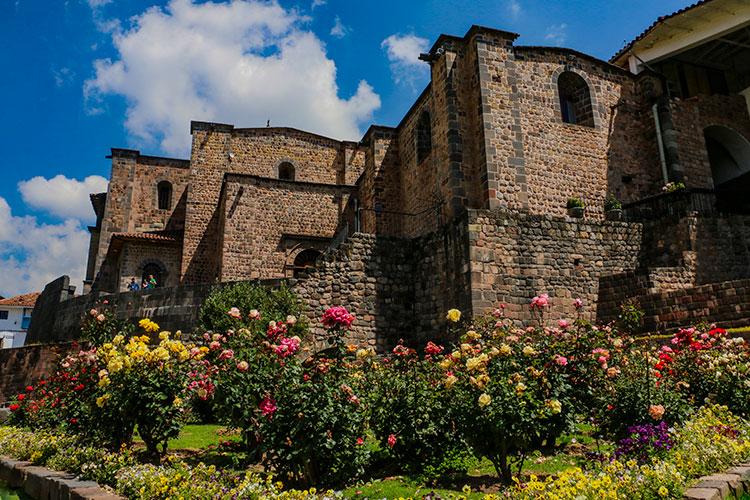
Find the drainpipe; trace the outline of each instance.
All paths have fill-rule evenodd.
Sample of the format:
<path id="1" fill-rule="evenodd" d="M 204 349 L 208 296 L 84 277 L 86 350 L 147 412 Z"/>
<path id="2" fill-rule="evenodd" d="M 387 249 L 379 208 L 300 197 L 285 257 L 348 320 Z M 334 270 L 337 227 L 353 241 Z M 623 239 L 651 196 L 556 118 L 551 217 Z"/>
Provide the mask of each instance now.
<path id="1" fill-rule="evenodd" d="M 665 155 L 664 148 L 661 126 L 658 114 L 658 104 L 655 103 L 652 107 L 652 109 L 654 120 L 659 153 L 660 157 L 662 174 L 663 175 L 664 185 L 668 184 L 669 180 Z"/>
<path id="2" fill-rule="evenodd" d="M 360 215 L 358 203 L 358 199 L 354 197 L 354 210 L 355 214 L 354 227 L 354 232 L 356 233 L 360 232 Z"/>

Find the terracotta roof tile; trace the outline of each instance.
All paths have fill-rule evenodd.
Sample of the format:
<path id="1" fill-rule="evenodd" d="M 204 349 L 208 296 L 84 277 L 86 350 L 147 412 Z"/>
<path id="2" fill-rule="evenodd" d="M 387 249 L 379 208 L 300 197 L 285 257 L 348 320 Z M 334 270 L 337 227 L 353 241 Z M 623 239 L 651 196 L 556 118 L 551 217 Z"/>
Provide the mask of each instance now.
<path id="1" fill-rule="evenodd" d="M 0 300 L 0 306 L 9 306 L 30 307 L 34 307 L 37 299 L 41 294 L 41 292 L 25 294 Z"/>
<path id="2" fill-rule="evenodd" d="M 148 241 L 158 242 L 175 243 L 181 242 L 183 238 L 183 231 L 158 231 L 156 232 L 145 232 L 123 233 L 113 233 L 112 238 L 117 238 L 125 240 Z"/>

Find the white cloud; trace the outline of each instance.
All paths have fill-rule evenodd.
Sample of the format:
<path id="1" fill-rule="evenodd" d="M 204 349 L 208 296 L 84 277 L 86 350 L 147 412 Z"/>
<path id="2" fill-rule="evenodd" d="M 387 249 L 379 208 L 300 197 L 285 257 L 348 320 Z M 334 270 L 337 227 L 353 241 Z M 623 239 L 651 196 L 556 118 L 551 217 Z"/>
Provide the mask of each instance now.
<path id="1" fill-rule="evenodd" d="M 94 8 L 99 8 L 103 6 L 112 2 L 112 0 L 85 0 L 88 5 L 93 9 Z"/>
<path id="2" fill-rule="evenodd" d="M 89 235 L 76 220 L 70 219 L 58 224 L 41 224 L 33 216 L 17 217 L 12 215 L 10 207 L 4 198 L 0 197 L 0 274 L 3 278 L 0 282 L 0 295 L 7 297 L 42 290 L 47 283 L 64 274 L 71 276 L 71 283 L 81 292 L 85 270 L 89 239 Z"/>
<path id="3" fill-rule="evenodd" d="M 515 0 L 508 0 L 507 5 L 508 8 L 513 18 L 516 18 L 520 15 L 521 11 L 521 5 L 519 1 Z"/>
<path id="4" fill-rule="evenodd" d="M 325 5 L 327 4 L 327 0 L 313 0 L 313 1 L 311 5 L 311 10 L 314 10 L 316 7 Z"/>
<path id="5" fill-rule="evenodd" d="M 339 16 L 336 16 L 334 25 L 329 34 L 337 38 L 342 38 L 346 36 L 350 32 L 350 28 L 346 27 L 342 22 Z"/>
<path id="6" fill-rule="evenodd" d="M 561 24 L 557 25 L 548 26 L 545 37 L 545 40 L 552 42 L 554 45 L 559 46 L 563 44 L 567 39 L 567 35 L 566 31 L 567 25 L 565 24 Z"/>
<path id="7" fill-rule="evenodd" d="M 87 177 L 82 181 L 67 178 L 63 175 L 58 175 L 50 179 L 38 176 L 26 181 L 19 182 L 18 188 L 25 203 L 34 208 L 46 211 L 53 215 L 64 219 L 73 218 L 89 221 L 93 220 L 95 216 L 89 198 L 90 193 L 106 192 L 108 182 L 104 177 L 94 175 Z"/>
<path id="8" fill-rule="evenodd" d="M 75 72 L 70 69 L 71 68 L 63 67 L 57 70 L 53 67 L 51 71 L 57 87 L 61 87 L 66 86 L 72 83 L 75 77 Z"/>
<path id="9" fill-rule="evenodd" d="M 429 40 L 410 34 L 406 35 L 394 34 L 385 39 L 381 44 L 381 48 L 385 49 L 389 60 L 391 64 L 391 70 L 396 83 L 407 82 L 413 86 L 418 78 L 423 78 L 429 73 L 427 64 L 418 59 L 419 54 L 429 51 Z"/>
<path id="10" fill-rule="evenodd" d="M 360 139 L 360 128 L 380 105 L 380 98 L 364 80 L 360 82 L 355 94 L 347 99 L 339 97 L 335 63 L 327 57 L 323 43 L 313 33 L 299 28 L 307 20 L 292 10 L 286 11 L 276 3 L 256 0 L 236 0 L 230 3 L 194 3 L 190 0 L 171 0 L 165 9 L 153 7 L 134 18 L 132 28 L 111 35 L 119 57 L 115 60 L 103 59 L 95 61 L 95 76 L 86 82 L 84 92 L 92 112 L 103 105 L 102 98 L 114 95 L 124 96 L 128 104 L 125 126 L 141 147 L 157 142 L 165 153 L 184 156 L 188 154 L 190 141 L 188 130 L 190 120 L 221 121 L 243 127 L 264 125 L 268 116 L 275 125 L 296 127 L 342 139 Z"/>

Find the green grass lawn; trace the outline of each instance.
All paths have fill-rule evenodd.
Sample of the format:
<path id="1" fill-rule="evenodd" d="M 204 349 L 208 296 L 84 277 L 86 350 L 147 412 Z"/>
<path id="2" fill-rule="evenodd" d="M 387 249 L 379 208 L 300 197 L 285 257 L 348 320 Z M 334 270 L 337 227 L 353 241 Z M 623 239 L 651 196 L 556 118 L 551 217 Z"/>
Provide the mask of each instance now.
<path id="1" fill-rule="evenodd" d="M 463 494 L 462 487 L 467 484 L 473 491 L 466 497 L 471 500 L 481 499 L 487 491 L 497 491 L 502 485 L 498 482 L 494 467 L 487 459 L 480 460 L 472 458 L 467 464 L 468 473 L 443 476 L 435 481 L 426 482 L 421 478 L 409 476 L 398 476 L 373 479 L 356 483 L 344 490 L 344 495 L 352 499 L 407 498 L 420 498 L 434 491 L 444 498 L 455 498 Z M 595 429 L 590 425 L 579 423 L 574 433 L 564 434 L 559 438 L 556 449 L 545 452 L 536 452 L 525 459 L 524 472 L 541 476 L 555 474 L 570 467 L 581 466 L 585 461 L 584 453 L 588 451 L 596 451 L 596 443 L 592 436 Z M 240 441 L 240 435 L 223 436 L 216 433 L 224 426 L 205 424 L 192 424 L 184 427 L 179 437 L 169 442 L 169 450 L 200 450 L 194 459 L 239 471 L 239 460 L 244 453 L 226 452 L 215 448 L 223 441 Z M 612 446 L 608 443 L 600 443 L 599 452 L 611 451 Z"/>
<path id="2" fill-rule="evenodd" d="M 185 426 L 181 432 L 178 438 L 169 441 L 168 446 L 170 450 L 193 449 L 198 449 L 205 448 L 212 445 L 217 445 L 222 441 L 240 441 L 240 435 L 221 436 L 216 432 L 225 426 L 209 424 L 191 424 Z"/>

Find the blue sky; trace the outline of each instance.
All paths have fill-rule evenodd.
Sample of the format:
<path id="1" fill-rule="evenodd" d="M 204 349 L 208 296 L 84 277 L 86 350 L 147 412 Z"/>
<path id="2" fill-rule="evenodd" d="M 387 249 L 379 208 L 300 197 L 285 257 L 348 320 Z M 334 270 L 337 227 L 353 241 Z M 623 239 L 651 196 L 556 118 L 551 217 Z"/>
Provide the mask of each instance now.
<path id="1" fill-rule="evenodd" d="M 463 35 L 473 23 L 521 33 L 516 45 L 563 45 L 606 60 L 659 17 L 688 5 L 683 0 L 641 1 L 436 0 L 363 2 L 338 0 L 205 2 L 197 0 L 0 0 L 0 64 L 4 71 L 0 83 L 0 145 L 3 180 L 0 193 L 0 295 L 8 296 L 42 289 L 47 281 L 67 273 L 80 291 L 88 246 L 87 225 L 94 222 L 87 193 L 105 190 L 111 164 L 104 158 L 110 147 L 136 148 L 147 154 L 188 158 L 190 118 L 230 123 L 240 127 L 264 126 L 269 117 L 272 125 L 296 127 L 342 139 L 358 139 L 371 123 L 396 125 L 429 80 L 426 64 L 415 60 L 420 50 L 428 49 L 441 33 Z"/>

